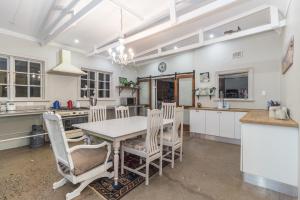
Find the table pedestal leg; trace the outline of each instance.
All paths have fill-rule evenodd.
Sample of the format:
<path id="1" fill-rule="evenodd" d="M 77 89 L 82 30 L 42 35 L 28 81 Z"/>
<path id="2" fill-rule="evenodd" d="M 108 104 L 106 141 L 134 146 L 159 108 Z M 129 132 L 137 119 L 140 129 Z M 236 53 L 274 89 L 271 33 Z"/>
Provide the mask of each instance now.
<path id="1" fill-rule="evenodd" d="M 114 181 L 115 185 L 118 185 L 118 177 L 119 161 L 119 157 L 120 143 L 119 141 L 115 141 L 113 142 L 114 154 Z"/>

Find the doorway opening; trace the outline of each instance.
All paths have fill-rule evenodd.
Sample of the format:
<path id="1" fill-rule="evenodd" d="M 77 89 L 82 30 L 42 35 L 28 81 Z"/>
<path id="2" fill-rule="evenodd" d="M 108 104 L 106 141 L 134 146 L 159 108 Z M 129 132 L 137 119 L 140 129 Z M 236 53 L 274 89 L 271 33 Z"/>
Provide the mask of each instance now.
<path id="1" fill-rule="evenodd" d="M 157 79 L 156 82 L 156 108 L 160 109 L 162 104 L 162 102 L 166 102 L 170 103 L 175 102 L 175 92 L 174 94 L 175 88 L 175 78 L 164 78 L 160 79 Z"/>

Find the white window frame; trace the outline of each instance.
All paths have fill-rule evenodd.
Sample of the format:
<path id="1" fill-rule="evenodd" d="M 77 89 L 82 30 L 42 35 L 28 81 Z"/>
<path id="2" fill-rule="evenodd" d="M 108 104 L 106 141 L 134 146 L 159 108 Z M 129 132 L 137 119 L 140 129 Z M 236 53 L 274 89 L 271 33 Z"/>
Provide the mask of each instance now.
<path id="1" fill-rule="evenodd" d="M 29 58 L 0 54 L 0 57 L 5 57 L 8 61 L 8 93 L 7 97 L 0 97 L 0 100 L 5 101 L 38 101 L 45 100 L 45 73 L 44 75 L 45 69 L 45 62 L 40 60 Z M 28 73 L 27 71 L 28 77 L 28 85 L 27 83 L 28 96 L 26 97 L 16 97 L 16 90 L 15 77 L 16 73 L 15 68 L 15 60 L 19 60 L 28 62 L 27 68 L 28 66 Z M 37 63 L 39 63 L 41 67 L 40 80 L 40 87 L 41 89 L 40 93 L 40 97 L 30 97 L 30 75 L 33 73 L 30 73 L 30 67 L 29 69 L 30 62 Z M 36 85 L 31 85 L 34 86 Z"/>
<path id="2" fill-rule="evenodd" d="M 113 83 L 113 72 L 107 71 L 99 70 L 88 68 L 82 68 L 83 71 L 90 72 L 95 72 L 95 87 L 96 95 L 98 100 L 112 100 L 114 96 Z M 110 79 L 109 84 L 110 82 L 110 87 L 109 92 L 110 90 L 110 95 L 111 96 L 107 97 L 100 98 L 98 93 L 99 91 L 99 73 L 108 74 L 110 75 Z M 81 84 L 81 75 L 78 80 L 78 92 L 79 90 L 78 99 L 81 100 L 88 100 L 89 98 L 90 97 L 83 98 L 85 97 L 81 97 L 81 89 L 82 91 Z"/>
<path id="3" fill-rule="evenodd" d="M 215 74 L 216 80 L 216 99 L 214 100 L 218 100 L 220 99 L 219 94 L 219 76 L 222 75 L 237 73 L 248 73 L 248 98 L 243 99 L 231 98 L 224 98 L 224 100 L 231 101 L 254 101 L 253 91 L 254 87 L 254 83 L 253 79 L 254 75 L 254 71 L 253 68 L 243 68 L 241 69 L 237 69 L 222 71 L 217 71 Z"/>
<path id="4" fill-rule="evenodd" d="M 0 53 L 0 58 L 5 58 L 7 61 L 7 71 L 6 69 L 7 75 L 7 97 L 0 97 L 0 100 L 5 101 L 3 100 L 7 100 L 9 99 L 11 94 L 9 93 L 11 93 L 10 90 L 11 77 L 10 76 L 10 60 L 9 56 L 8 56 L 1 54 Z M 2 73 L 3 71 L 4 70 L 0 70 Z"/>

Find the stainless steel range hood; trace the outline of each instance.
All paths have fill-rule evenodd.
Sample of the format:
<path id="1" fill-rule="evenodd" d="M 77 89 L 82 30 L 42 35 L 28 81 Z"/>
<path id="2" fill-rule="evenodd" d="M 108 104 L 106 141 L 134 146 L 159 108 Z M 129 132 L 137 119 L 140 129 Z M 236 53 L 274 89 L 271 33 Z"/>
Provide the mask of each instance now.
<path id="1" fill-rule="evenodd" d="M 86 73 L 79 68 L 71 64 L 71 53 L 70 51 L 64 50 L 62 49 L 60 53 L 61 61 L 61 63 L 55 67 L 48 71 L 48 73 L 55 74 L 71 76 L 77 76 L 86 75 Z"/>

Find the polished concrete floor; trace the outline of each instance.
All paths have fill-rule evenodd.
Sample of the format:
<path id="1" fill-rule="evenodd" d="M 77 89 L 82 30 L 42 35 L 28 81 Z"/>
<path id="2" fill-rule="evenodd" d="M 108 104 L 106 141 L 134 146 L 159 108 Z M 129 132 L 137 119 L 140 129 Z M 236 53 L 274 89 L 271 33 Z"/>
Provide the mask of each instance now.
<path id="1" fill-rule="evenodd" d="M 294 200 L 294 199 L 284 195 L 244 183 L 243 183 L 239 168 L 240 158 L 240 146 L 214 142 L 188 136 L 184 140 L 184 158 L 182 163 L 177 162 L 174 169 L 168 167 L 164 168 L 162 177 L 156 175 L 151 178 L 149 186 L 141 185 L 124 197 L 123 200 L 151 200 L 155 199 L 168 200 Z M 22 148 L 10 150 L 0 151 L 0 200 L 12 200 L 16 199 L 29 200 L 54 200 L 65 199 L 65 194 L 71 191 L 76 187 L 70 183 L 55 191 L 52 190 L 52 183 L 60 179 L 60 175 L 57 173 L 52 152 L 48 145 L 38 149 Z M 76 200 L 101 200 L 102 198 L 89 188 L 86 188 Z"/>

